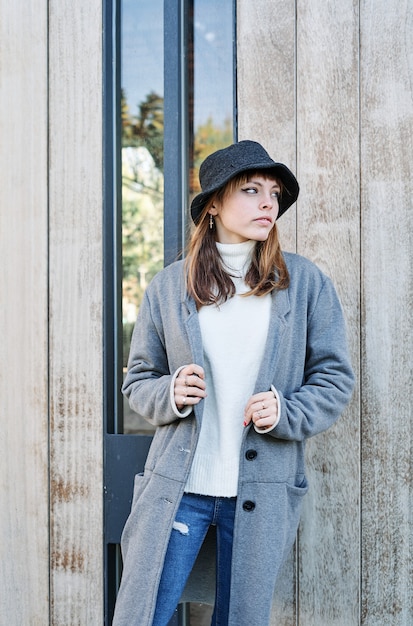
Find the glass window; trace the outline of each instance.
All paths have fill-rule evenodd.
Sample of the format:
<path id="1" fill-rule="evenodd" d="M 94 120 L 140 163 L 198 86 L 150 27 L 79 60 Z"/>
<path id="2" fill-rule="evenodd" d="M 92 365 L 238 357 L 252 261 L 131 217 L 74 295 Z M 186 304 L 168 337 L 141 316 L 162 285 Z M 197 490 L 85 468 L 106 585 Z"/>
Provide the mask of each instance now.
<path id="1" fill-rule="evenodd" d="M 191 154 L 190 179 L 190 194 L 194 195 L 200 190 L 198 177 L 200 164 L 212 152 L 233 143 L 234 135 L 234 38 L 235 25 L 233 0 L 193 0 L 193 21 L 192 25 L 193 41 L 193 101 L 190 97 L 190 116 L 192 120 L 190 131 Z M 191 84 L 189 90 L 191 95 Z"/>
<path id="2" fill-rule="evenodd" d="M 121 0 L 121 97 L 122 241 L 122 272 L 123 369 L 125 374 L 133 328 L 145 288 L 156 273 L 162 269 L 164 263 L 163 248 L 164 227 L 163 220 L 164 179 L 163 175 L 164 161 L 163 145 L 164 117 L 163 0 Z M 208 154 L 231 143 L 234 137 L 234 4 L 233 0 L 192 0 L 185 3 L 187 40 L 184 44 L 187 62 L 185 70 L 187 105 L 188 163 L 183 164 L 189 180 L 188 199 L 199 190 L 198 174 L 200 164 Z M 147 434 L 152 431 L 150 425 L 129 409 L 128 402 L 123 402 L 123 429 L 125 433 Z M 184 210 L 177 202 L 176 211 Z"/>
<path id="3" fill-rule="evenodd" d="M 143 294 L 148 283 L 163 266 L 163 132 L 164 124 L 163 71 L 163 0 L 121 0 L 121 160 L 122 182 L 122 288 L 123 356 L 123 368 L 126 369 L 132 331 Z M 124 432 L 147 432 L 148 426 L 133 413 L 125 400 L 124 405 Z"/>

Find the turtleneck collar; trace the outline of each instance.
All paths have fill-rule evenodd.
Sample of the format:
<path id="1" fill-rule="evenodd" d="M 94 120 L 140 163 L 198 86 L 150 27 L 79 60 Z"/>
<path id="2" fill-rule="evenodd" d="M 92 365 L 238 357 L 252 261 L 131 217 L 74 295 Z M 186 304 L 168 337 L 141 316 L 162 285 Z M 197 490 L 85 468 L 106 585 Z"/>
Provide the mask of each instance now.
<path id="1" fill-rule="evenodd" d="M 249 266 L 252 253 L 257 241 L 252 240 L 248 240 L 244 242 L 235 244 L 226 244 L 218 242 L 216 243 L 218 252 L 219 252 L 225 266 L 230 273 L 235 272 L 240 276 L 244 277 Z"/>

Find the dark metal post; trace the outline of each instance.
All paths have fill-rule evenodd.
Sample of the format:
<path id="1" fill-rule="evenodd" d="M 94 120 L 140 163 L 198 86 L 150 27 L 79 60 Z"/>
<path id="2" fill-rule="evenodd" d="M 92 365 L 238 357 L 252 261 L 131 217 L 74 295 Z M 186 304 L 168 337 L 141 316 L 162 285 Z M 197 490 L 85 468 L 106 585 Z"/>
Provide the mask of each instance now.
<path id="1" fill-rule="evenodd" d="M 185 240 L 185 216 L 187 212 L 188 192 L 188 73 L 187 65 L 188 15 L 187 0 L 164 0 L 164 188 L 166 192 L 164 196 L 164 266 L 168 265 L 181 257 Z M 168 626 L 189 626 L 189 606 L 180 604 Z"/>
<path id="2" fill-rule="evenodd" d="M 185 218 L 188 200 L 188 110 L 187 39 L 188 19 L 187 0 L 165 0 L 164 5 L 164 187 L 166 191 L 164 199 L 164 264 L 168 265 L 180 257 L 184 244 Z"/>
<path id="3" fill-rule="evenodd" d="M 120 121 L 118 113 L 119 109 L 120 51 L 120 0 L 106 0 L 103 4 L 103 48 L 102 52 L 104 61 L 103 117 L 103 155 L 104 213 L 103 217 L 104 229 L 103 239 L 104 243 L 104 281 L 103 305 L 104 325 L 104 356 L 105 360 L 104 373 L 104 453 L 105 471 L 107 455 L 106 444 L 110 436 L 118 430 L 119 401 L 122 372 L 121 367 L 122 334 L 119 330 L 121 315 L 120 273 L 121 269 L 121 199 L 117 179 L 120 168 Z M 111 624 L 119 576 L 120 557 L 118 547 L 113 543 L 108 542 L 105 536 L 104 547 L 104 602 L 105 624 Z M 105 511 L 108 504 L 105 500 Z"/>

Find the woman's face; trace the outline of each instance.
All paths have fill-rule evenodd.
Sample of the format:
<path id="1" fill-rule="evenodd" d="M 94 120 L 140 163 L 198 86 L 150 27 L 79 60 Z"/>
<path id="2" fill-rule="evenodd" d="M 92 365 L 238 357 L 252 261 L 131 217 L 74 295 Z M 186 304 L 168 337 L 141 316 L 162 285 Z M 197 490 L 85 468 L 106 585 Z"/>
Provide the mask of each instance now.
<path id="1" fill-rule="evenodd" d="M 279 211 L 278 199 L 280 192 L 280 186 L 275 180 L 267 178 L 259 174 L 257 175 L 252 174 L 245 183 L 239 185 L 230 193 L 225 195 L 222 201 L 215 201 L 208 212 L 214 216 L 218 243 L 241 243 L 248 240 L 265 241 L 273 227 Z"/>

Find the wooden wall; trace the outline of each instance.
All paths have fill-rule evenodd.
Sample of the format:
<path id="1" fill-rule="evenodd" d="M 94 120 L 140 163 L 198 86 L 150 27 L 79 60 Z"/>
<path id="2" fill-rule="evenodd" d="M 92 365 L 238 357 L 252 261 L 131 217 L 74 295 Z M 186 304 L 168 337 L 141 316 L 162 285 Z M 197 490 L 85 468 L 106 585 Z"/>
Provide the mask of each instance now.
<path id="1" fill-rule="evenodd" d="M 48 530 L 48 397 L 47 374 L 48 365 L 47 288 L 47 21 L 46 4 L 21 10 L 16 4 L 1 0 L 0 7 L 0 308 L 0 607 L 1 625 L 48 624 L 49 601 Z"/>
<path id="2" fill-rule="evenodd" d="M 357 376 L 357 388 L 348 411 L 332 430 L 308 443 L 310 491 L 307 497 L 295 553 L 288 563 L 278 589 L 273 617 L 274 626 L 300 625 L 304 626 L 409 625 L 413 623 L 412 567 L 413 499 L 412 458 L 412 396 L 413 328 L 412 205 L 413 104 L 412 99 L 413 8 L 410 2 L 301 1 L 238 0 L 238 84 L 239 138 L 254 138 L 262 142 L 274 157 L 288 164 L 297 174 L 302 190 L 296 211 L 290 211 L 279 221 L 283 246 L 304 255 L 318 263 L 334 280 L 345 308 L 353 363 Z"/>
<path id="3" fill-rule="evenodd" d="M 103 624 L 102 417 L 102 46 L 102 6 L 99 0 L 66 2 L 38 0 L 25 3 L 0 0 L 0 350 L 0 419 L 1 427 L 0 486 L 0 624 L 6 626 L 79 626 Z"/>
<path id="4" fill-rule="evenodd" d="M 285 249 L 295 250 L 313 259 L 335 280 L 346 314 L 357 385 L 351 407 L 332 430 L 308 443 L 310 489 L 295 551 L 288 562 L 277 590 L 272 626 L 409 626 L 413 623 L 412 564 L 412 300 L 412 153 L 413 12 L 410 0 L 366 2 L 326 0 L 238 0 L 238 86 L 239 138 L 256 138 L 296 172 L 302 188 L 299 203 L 279 221 Z M 66 2 L 35 0 L 25 3 L 0 0 L 0 496 L 0 626 L 99 626 L 103 623 L 102 416 L 102 3 L 97 0 Z"/>

